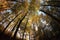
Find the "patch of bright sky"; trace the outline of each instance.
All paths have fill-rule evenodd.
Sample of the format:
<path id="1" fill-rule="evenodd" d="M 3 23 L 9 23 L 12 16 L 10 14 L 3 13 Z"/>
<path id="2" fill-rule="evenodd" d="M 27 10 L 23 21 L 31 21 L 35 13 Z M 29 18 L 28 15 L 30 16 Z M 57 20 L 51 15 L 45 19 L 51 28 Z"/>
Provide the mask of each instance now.
<path id="1" fill-rule="evenodd" d="M 41 21 L 45 26 L 46 22 L 44 19 L 41 19 Z"/>
<path id="2" fill-rule="evenodd" d="M 46 6 L 46 10 L 47 8 L 50 12 L 51 9 L 51 6 Z"/>
<path id="3" fill-rule="evenodd" d="M 6 12 L 12 13 L 12 11 L 10 10 L 6 10 Z"/>
<path id="4" fill-rule="evenodd" d="M 45 16 L 47 15 L 43 12 L 38 10 L 37 13 L 38 11 L 38 15 L 44 14 L 42 15 Z"/>
<path id="5" fill-rule="evenodd" d="M 31 2 L 31 0 L 28 0 L 28 2 Z"/>
<path id="6" fill-rule="evenodd" d="M 40 0 L 40 3 L 43 4 L 44 2 L 44 0 Z"/>
<path id="7" fill-rule="evenodd" d="M 12 11 L 9 9 L 7 10 L 6 10 L 0 13 L 2 13 L 3 14 L 9 12 L 11 15 Z"/>
<path id="8" fill-rule="evenodd" d="M 18 3 L 14 1 L 13 4 L 14 4 Z"/>

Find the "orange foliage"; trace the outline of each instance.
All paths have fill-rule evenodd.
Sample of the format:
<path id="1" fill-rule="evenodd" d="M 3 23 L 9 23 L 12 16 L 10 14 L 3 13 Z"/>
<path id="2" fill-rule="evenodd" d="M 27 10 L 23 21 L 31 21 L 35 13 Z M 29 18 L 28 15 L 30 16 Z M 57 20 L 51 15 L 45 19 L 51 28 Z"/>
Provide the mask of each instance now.
<path id="1" fill-rule="evenodd" d="M 5 0 L 0 0 L 0 12 L 4 10 L 10 8 L 8 6 L 8 2 Z"/>

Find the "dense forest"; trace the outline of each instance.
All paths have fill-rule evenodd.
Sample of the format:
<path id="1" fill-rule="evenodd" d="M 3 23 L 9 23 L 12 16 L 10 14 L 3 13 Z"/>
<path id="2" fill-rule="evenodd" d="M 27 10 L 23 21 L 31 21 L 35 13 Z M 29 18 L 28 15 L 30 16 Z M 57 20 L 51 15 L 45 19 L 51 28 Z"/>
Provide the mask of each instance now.
<path id="1" fill-rule="evenodd" d="M 0 0 L 0 40 L 60 40 L 60 4 L 59 6 L 60 0 Z"/>

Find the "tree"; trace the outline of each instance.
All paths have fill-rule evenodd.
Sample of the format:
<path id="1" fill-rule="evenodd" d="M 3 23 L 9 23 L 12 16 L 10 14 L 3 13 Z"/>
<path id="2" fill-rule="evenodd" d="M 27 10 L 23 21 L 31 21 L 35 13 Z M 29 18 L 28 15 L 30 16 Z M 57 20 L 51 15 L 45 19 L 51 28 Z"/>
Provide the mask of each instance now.
<path id="1" fill-rule="evenodd" d="M 9 36 L 9 39 L 14 40 L 19 40 L 17 39 L 22 40 L 53 40 L 60 39 L 57 37 L 60 37 L 59 33 L 60 33 L 59 31 L 60 27 L 59 28 L 60 24 L 59 26 L 60 21 L 59 16 L 60 15 L 59 12 L 58 6 L 59 8 L 58 3 L 57 1 L 47 0 L 13 0 L 15 1 L 9 0 L 7 2 L 7 0 L 3 0 L 5 2 L 6 1 L 6 6 L 2 1 L 2 0 L 0 0 L 2 3 L 1 6 L 3 3 L 6 7 L 7 4 L 7 7 L 11 6 L 11 8 L 10 8 L 12 11 L 10 14 L 8 13 L 1 14 L 0 18 L 1 22 L 0 23 L 0 30 L 2 31 L 1 36 L 3 35 L 4 32 L 4 34 Z M 1 9 L 5 10 L 5 7 L 4 9 L 2 5 Z M 13 5 L 10 3 L 15 3 Z M 1 20 L 2 17 L 4 19 Z M 9 9 L 8 7 L 7 9 Z M 11 5 L 8 5 L 9 4 Z"/>

